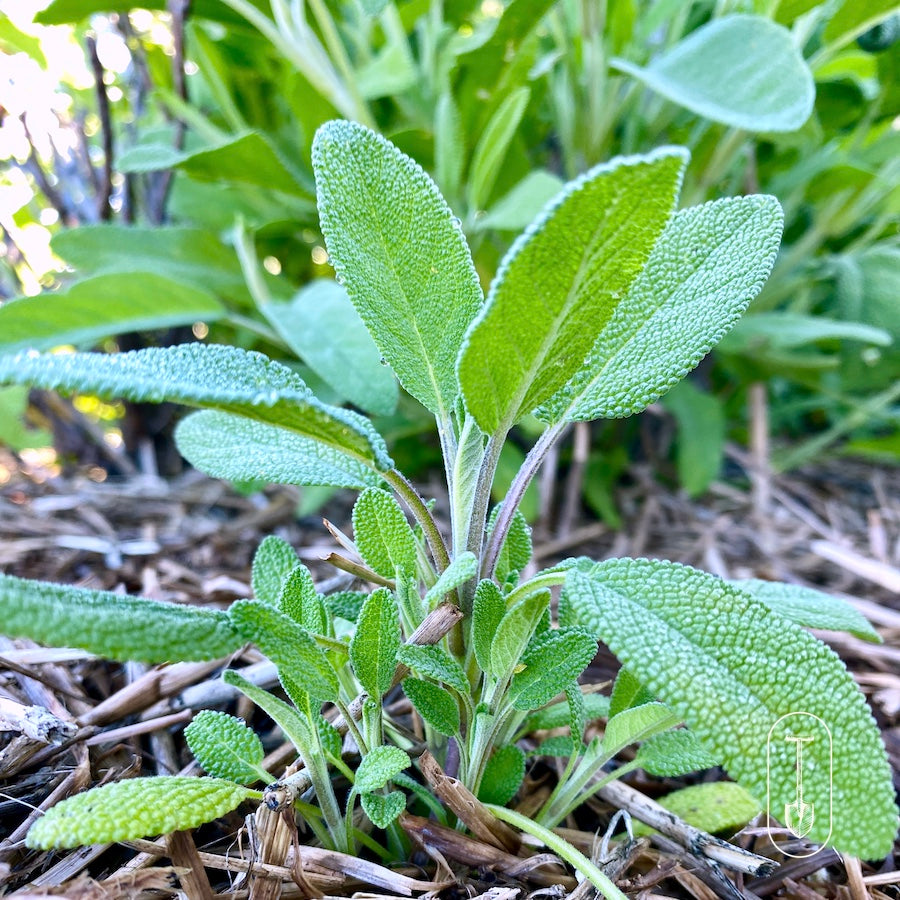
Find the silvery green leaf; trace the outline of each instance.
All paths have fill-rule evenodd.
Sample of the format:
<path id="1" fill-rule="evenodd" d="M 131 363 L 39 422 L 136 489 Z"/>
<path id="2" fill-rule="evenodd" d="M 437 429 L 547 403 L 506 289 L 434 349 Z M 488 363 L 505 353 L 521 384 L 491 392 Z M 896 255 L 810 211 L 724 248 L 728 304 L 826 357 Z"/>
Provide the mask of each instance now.
<path id="1" fill-rule="evenodd" d="M 460 663 L 439 645 L 419 645 L 406 643 L 401 646 L 397 656 L 398 660 L 420 675 L 424 675 L 452 687 L 462 694 L 468 695 L 470 689 L 468 681 Z"/>
<path id="2" fill-rule="evenodd" d="M 397 663 L 397 653 L 402 641 L 399 614 L 395 600 L 390 591 L 380 588 L 371 593 L 363 605 L 356 623 L 356 629 L 350 644 L 350 660 L 357 678 L 370 697 L 377 700 L 390 688 Z"/>
<path id="3" fill-rule="evenodd" d="M 241 784 L 251 784 L 267 777 L 261 766 L 265 753 L 260 737 L 240 719 L 222 712 L 202 709 L 185 729 L 184 735 L 190 750 L 202 768 L 212 776 L 229 780 Z"/>
<path id="4" fill-rule="evenodd" d="M 861 639 L 875 643 L 882 643 L 882 638 L 863 615 L 848 602 L 809 587 L 755 579 L 731 581 L 733 586 L 761 601 L 779 614 L 801 626 L 815 629 L 847 632 Z"/>
<path id="5" fill-rule="evenodd" d="M 612 717 L 629 708 L 647 703 L 655 699 L 651 692 L 626 668 L 622 667 L 617 674 L 610 697 L 609 710 L 609 716 Z"/>
<path id="6" fill-rule="evenodd" d="M 529 594 L 513 605 L 503 616 L 493 637 L 490 656 L 491 665 L 489 671 L 498 678 L 504 678 L 510 676 L 520 661 L 522 655 L 550 602 L 550 591 L 540 590 Z"/>
<path id="7" fill-rule="evenodd" d="M 574 374 L 621 299 L 643 267 L 672 212 L 688 155 L 682 150 L 667 148 L 642 157 L 621 158 L 596 167 L 566 186 L 512 245 L 495 276 L 485 306 L 467 331 L 459 362 L 459 380 L 468 410 L 485 433 L 503 432 L 554 394 Z"/>
<path id="8" fill-rule="evenodd" d="M 326 610 L 322 597 L 317 593 L 311 574 L 306 566 L 299 563 L 284 577 L 277 605 L 279 609 L 309 632 L 316 634 L 326 634 L 328 627 Z"/>
<path id="9" fill-rule="evenodd" d="M 460 730 L 460 716 L 457 701 L 448 691 L 436 684 L 418 678 L 408 677 L 402 681 L 403 690 L 426 723 L 440 733 L 449 736 L 458 735 Z"/>
<path id="10" fill-rule="evenodd" d="M 763 810 L 759 801 L 748 793 L 740 784 L 724 781 L 715 781 L 691 786 L 677 790 L 656 800 L 662 807 L 694 827 L 708 833 L 725 832 L 732 833 L 743 828 Z M 650 833 L 651 829 L 642 823 L 637 823 L 634 832 L 635 836 Z"/>
<path id="11" fill-rule="evenodd" d="M 554 735 L 547 738 L 543 741 L 533 750 L 528 754 L 531 756 L 570 757 L 575 752 L 576 746 L 571 735 Z"/>
<path id="12" fill-rule="evenodd" d="M 251 568 L 251 585 L 255 598 L 272 606 L 278 606 L 284 581 L 290 573 L 299 563 L 297 553 L 287 541 L 275 535 L 267 535 L 259 545 L 254 555 Z"/>
<path id="13" fill-rule="evenodd" d="M 481 802 L 503 806 L 509 802 L 519 789 L 524 778 L 526 761 L 524 752 L 514 744 L 509 744 L 496 749 L 487 763 L 478 792 L 478 797 Z"/>
<path id="14" fill-rule="evenodd" d="M 564 727 L 570 724 L 572 715 L 569 703 L 560 701 L 530 714 L 527 718 L 520 733 L 525 734 L 539 730 L 546 730 Z M 609 712 L 609 697 L 598 693 L 583 694 L 586 721 L 588 723 L 607 716 Z"/>
<path id="15" fill-rule="evenodd" d="M 812 113 L 815 94 L 813 76 L 790 31 L 759 15 L 731 15 L 715 19 L 690 33 L 643 68 L 623 59 L 613 59 L 610 65 L 635 77 L 665 97 L 708 119 L 748 131 L 783 132 L 799 129 Z"/>
<path id="16" fill-rule="evenodd" d="M 501 584 L 505 583 L 511 574 L 521 572 L 530 561 L 533 551 L 531 529 L 525 517 L 520 510 L 516 510 L 512 519 L 506 536 L 499 552 L 495 569 L 495 576 Z M 493 531 L 493 527 L 502 504 L 495 507 L 492 511 L 487 530 L 488 540 Z"/>
<path id="17" fill-rule="evenodd" d="M 588 712 L 584 695 L 576 679 L 565 689 L 566 699 L 569 711 L 569 718 L 568 725 L 573 742 L 579 747 L 583 745 L 584 734 L 588 721 Z"/>
<path id="18" fill-rule="evenodd" d="M 285 428 L 338 450 L 383 471 L 393 466 L 383 441 L 364 417 L 351 411 L 328 406 L 315 398 L 297 373 L 259 353 L 222 345 L 194 343 L 111 354 L 92 353 L 44 354 L 21 353 L 0 357 L 0 383 L 27 384 L 45 389 L 85 392 L 104 399 L 122 398 L 138 402 L 171 402 L 233 413 Z"/>
<path id="19" fill-rule="evenodd" d="M 373 748 L 363 757 L 356 772 L 354 786 L 357 792 L 363 794 L 377 790 L 387 785 L 394 776 L 410 766 L 410 758 L 404 751 L 395 746 L 381 745 Z"/>
<path id="20" fill-rule="evenodd" d="M 496 584 L 488 579 L 482 579 L 477 586 L 473 601 L 473 616 L 471 634 L 476 660 L 483 671 L 491 673 L 491 646 L 499 624 L 506 612 L 506 603 Z"/>
<path id="21" fill-rule="evenodd" d="M 598 641 L 582 629 L 561 629 L 547 631 L 533 640 L 522 657 L 521 664 L 525 667 L 513 675 L 509 690 L 509 694 L 514 708 L 526 711 L 539 708 L 565 690 L 584 670 L 596 654 Z"/>
<path id="22" fill-rule="evenodd" d="M 476 231 L 491 229 L 520 231 L 526 227 L 549 201 L 559 193 L 565 183 L 558 176 L 547 171 L 539 169 L 528 174 L 513 188 L 493 205 L 486 214 L 477 218 L 474 224 Z"/>
<path id="23" fill-rule="evenodd" d="M 474 554 L 468 551 L 464 551 L 457 556 L 441 574 L 433 586 L 427 590 L 423 603 L 425 607 L 429 608 L 442 600 L 446 595 L 477 574 L 478 562 Z"/>
<path id="24" fill-rule="evenodd" d="M 231 605 L 229 615 L 236 629 L 246 641 L 252 641 L 275 664 L 280 672 L 318 701 L 333 700 L 339 696 L 340 687 L 337 676 L 326 655 L 307 631 L 286 615 L 262 602 L 246 600 L 240 600 Z"/>
<path id="25" fill-rule="evenodd" d="M 386 491 L 375 488 L 368 488 L 361 493 L 354 506 L 352 516 L 355 544 L 364 561 L 372 570 L 388 578 L 394 578 L 398 569 L 409 573 L 416 572 L 417 552 L 415 536 L 401 508 L 393 496 Z"/>
<path id="26" fill-rule="evenodd" d="M 824 842 L 832 825 L 830 841 L 837 849 L 866 859 L 882 858 L 892 846 L 897 824 L 891 779 L 879 730 L 861 693 L 835 652 L 804 630 L 722 580 L 689 567 L 661 561 L 614 559 L 569 574 L 566 585 L 573 614 L 598 635 L 647 688 L 674 710 L 735 779 L 758 798 L 771 794 L 771 810 L 783 810 L 796 799 L 796 750 L 789 730 L 800 727 L 814 739 L 804 747 L 804 797 L 832 807 L 833 816 L 817 819 L 808 836 Z M 804 713 L 802 727 L 786 715 Z"/>
<path id="27" fill-rule="evenodd" d="M 0 574 L 0 628 L 5 635 L 12 637 L 26 637 L 44 644 L 67 647 L 77 647 L 110 659 L 154 663 L 210 660 L 227 656 L 239 649 L 242 641 L 225 612 L 201 607 L 163 602 Z"/>
<path id="28" fill-rule="evenodd" d="M 26 846 L 37 849 L 59 849 L 132 840 L 196 828 L 233 810 L 244 800 L 259 793 L 230 781 L 186 776 L 160 776 L 145 778 L 135 778 L 104 785 L 73 796 L 55 805 L 32 825 L 26 837 Z"/>
<path id="29" fill-rule="evenodd" d="M 693 732 L 688 729 L 678 729 L 660 733 L 641 744 L 636 756 L 636 761 L 646 771 L 658 777 L 675 777 L 713 767 L 718 765 L 718 760 L 702 746 Z"/>
<path id="30" fill-rule="evenodd" d="M 306 284 L 290 302 L 274 300 L 259 304 L 261 311 L 291 349 L 321 378 L 343 397 L 356 406 L 373 414 L 390 415 L 395 409 L 398 398 L 397 383 L 390 368 L 382 364 L 381 355 L 342 286 L 330 279 L 318 279 Z"/>
<path id="31" fill-rule="evenodd" d="M 334 120 L 320 127 L 313 141 L 313 164 L 316 176 L 321 225 L 333 266 L 380 350 L 406 390 L 444 420 L 453 409 L 459 391 L 456 373 L 456 359 L 462 336 L 482 303 L 482 292 L 466 241 L 437 187 L 424 170 L 385 139 L 359 124 Z"/>
<path id="32" fill-rule="evenodd" d="M 767 279 L 779 247 L 783 217 L 779 203 L 772 196 L 757 195 L 716 201 L 677 212 L 661 236 L 643 269 L 596 338 L 590 351 L 571 379 L 537 413 L 545 421 L 574 421 L 621 417 L 640 412 L 685 376 L 736 322 Z"/>
<path id="33" fill-rule="evenodd" d="M 362 607 L 369 595 L 365 592 L 355 591 L 339 591 L 325 596 L 324 602 L 331 615 L 345 619 L 351 622 L 356 622 Z"/>
<path id="34" fill-rule="evenodd" d="M 342 748 L 342 737 L 339 730 L 321 715 L 316 718 L 316 724 L 323 751 L 330 758 L 340 760 Z"/>
<path id="35" fill-rule="evenodd" d="M 255 482 L 360 489 L 385 483 L 370 466 L 334 448 L 281 427 L 260 422 L 242 416 L 210 410 L 204 410 L 190 414 L 179 422 L 175 431 L 176 444 L 180 453 L 196 468 L 213 477 L 239 482 Z"/>
<path id="36" fill-rule="evenodd" d="M 406 807 L 406 800 L 404 794 L 399 791 L 392 791 L 386 795 L 367 793 L 362 794 L 361 803 L 366 814 L 376 827 L 384 829 L 397 819 Z"/>
<path id="37" fill-rule="evenodd" d="M 611 757 L 630 744 L 638 743 L 679 724 L 682 719 L 663 703 L 653 701 L 625 709 L 609 718 L 602 742 L 602 748 L 605 756 Z"/>

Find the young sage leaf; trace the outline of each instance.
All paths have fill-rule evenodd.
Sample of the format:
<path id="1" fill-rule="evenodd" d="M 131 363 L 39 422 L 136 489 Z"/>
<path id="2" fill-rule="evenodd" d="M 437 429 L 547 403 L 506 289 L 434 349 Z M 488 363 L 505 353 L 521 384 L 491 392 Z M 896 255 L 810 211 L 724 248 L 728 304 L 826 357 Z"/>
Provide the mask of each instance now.
<path id="1" fill-rule="evenodd" d="M 110 659 L 154 663 L 209 660 L 226 657 L 240 648 L 242 639 L 232 624 L 227 613 L 216 610 L 133 597 L 107 592 L 31 580 L 0 574 L 0 620 L 5 635 L 26 637 L 50 645 L 81 648 Z"/>
<path id="2" fill-rule="evenodd" d="M 663 703 L 653 701 L 627 708 L 609 718 L 602 742 L 602 748 L 605 756 L 611 757 L 631 744 L 638 743 L 679 724 L 682 719 Z"/>
<path id="3" fill-rule="evenodd" d="M 505 539 L 500 549 L 498 556 L 494 574 L 498 581 L 503 585 L 511 574 L 521 572 L 530 561 L 533 551 L 531 533 L 531 529 L 525 517 L 520 510 L 516 510 Z M 499 504 L 493 510 L 487 527 L 487 540 L 490 540 L 496 518 L 501 508 Z"/>
<path id="4" fill-rule="evenodd" d="M 487 302 L 467 332 L 459 360 L 460 384 L 468 409 L 484 433 L 505 432 L 523 416 L 550 398 L 578 369 L 588 351 L 642 267 L 671 215 L 687 158 L 684 151 L 668 147 L 643 157 L 624 157 L 598 166 L 566 186 L 510 248 L 492 283 Z"/>
<path id="5" fill-rule="evenodd" d="M 361 804 L 366 814 L 376 827 L 384 829 L 397 819 L 406 808 L 406 799 L 403 793 L 395 790 L 385 795 L 370 793 L 362 793 Z"/>
<path id="6" fill-rule="evenodd" d="M 702 746 L 692 731 L 683 728 L 657 734 L 642 743 L 636 755 L 636 761 L 646 772 L 659 777 L 678 777 L 685 774 L 710 768 L 718 765 L 718 760 Z"/>
<path id="7" fill-rule="evenodd" d="M 390 688 L 397 663 L 397 654 L 402 640 L 397 605 L 390 591 L 380 588 L 371 593 L 361 609 L 354 634 L 350 644 L 350 660 L 357 678 L 370 697 L 377 700 Z"/>
<path id="8" fill-rule="evenodd" d="M 521 659 L 522 670 L 513 675 L 509 692 L 514 708 L 527 711 L 540 707 L 565 690 L 585 669 L 597 652 L 597 640 L 582 629 L 558 629 L 545 632 L 532 641 Z"/>
<path id="9" fill-rule="evenodd" d="M 306 630 L 314 634 L 326 634 L 328 630 L 327 613 L 323 600 L 316 591 L 311 574 L 306 566 L 301 563 L 295 566 L 283 580 L 277 606 L 279 610 L 299 624 Z"/>
<path id="10" fill-rule="evenodd" d="M 796 752 L 786 739 L 789 713 L 804 712 L 809 722 L 825 722 L 805 749 L 804 797 L 833 799 L 831 819 L 816 820 L 809 834 L 811 840 L 831 839 L 843 851 L 865 858 L 880 858 L 890 850 L 896 830 L 896 812 L 890 775 L 879 731 L 864 698 L 839 658 L 831 649 L 760 602 L 711 575 L 680 565 L 660 561 L 615 559 L 569 574 L 565 587 L 574 611 L 646 686 L 678 714 L 735 779 L 759 799 L 771 795 L 771 810 L 783 810 L 796 799 Z"/>
<path id="11" fill-rule="evenodd" d="M 287 541 L 275 535 L 267 535 L 258 546 L 253 558 L 251 569 L 251 584 L 254 596 L 258 600 L 273 606 L 278 606 L 285 579 L 299 563 L 297 553 Z"/>
<path id="12" fill-rule="evenodd" d="M 272 780 L 261 767 L 265 752 L 259 736 L 240 719 L 222 712 L 211 710 L 201 710 L 187 727 L 184 733 L 189 749 L 203 769 L 212 776 L 245 785 L 261 780 L 268 782 Z"/>
<path id="13" fill-rule="evenodd" d="M 442 600 L 446 595 L 477 574 L 478 561 L 474 554 L 468 551 L 464 551 L 457 556 L 439 577 L 435 583 L 426 593 L 423 603 L 426 608 L 430 608 Z"/>
<path id="14" fill-rule="evenodd" d="M 458 703 L 450 693 L 438 685 L 418 678 L 408 677 L 402 681 L 403 690 L 426 723 L 440 733 L 449 736 L 458 735 L 460 730 L 460 717 Z"/>
<path id="15" fill-rule="evenodd" d="M 550 590 L 539 590 L 527 595 L 506 612 L 501 620 L 493 637 L 490 656 L 491 665 L 489 671 L 498 678 L 505 678 L 512 675 L 550 602 Z"/>
<path id="16" fill-rule="evenodd" d="M 449 417 L 459 393 L 455 361 L 462 336 L 481 305 L 482 292 L 466 241 L 436 185 L 420 166 L 379 135 L 362 126 L 347 121 L 331 121 L 317 130 L 312 147 L 321 225 L 333 266 L 380 350 L 406 390 L 443 420 Z"/>
<path id="17" fill-rule="evenodd" d="M 410 766 L 410 757 L 398 747 L 386 745 L 382 745 L 374 748 L 364 756 L 357 770 L 354 785 L 356 791 L 362 794 L 378 790 L 386 786 L 394 776 Z"/>
<path id="18" fill-rule="evenodd" d="M 471 635 L 476 660 L 483 671 L 491 673 L 491 647 L 498 627 L 506 612 L 506 604 L 496 584 L 487 578 L 478 583 L 474 596 Z"/>
<path id="19" fill-rule="evenodd" d="M 487 763 L 478 792 L 478 798 L 481 802 L 499 805 L 505 805 L 513 798 L 519 789 L 524 778 L 526 761 L 524 752 L 513 743 L 497 748 Z"/>
<path id="20" fill-rule="evenodd" d="M 408 573 L 416 572 L 417 554 L 416 539 L 404 513 L 395 499 L 386 491 L 370 487 L 360 494 L 354 506 L 352 516 L 355 544 L 364 561 L 372 570 L 388 578 L 394 578 L 398 569 Z"/>
<path id="21" fill-rule="evenodd" d="M 463 695 L 469 693 L 469 684 L 461 664 L 439 645 L 419 645 L 406 643 L 401 646 L 397 656 L 398 660 L 420 675 L 424 675 L 452 687 Z"/>
<path id="22" fill-rule="evenodd" d="M 73 796 L 55 805 L 33 824 L 26 837 L 26 846 L 37 849 L 60 849 L 130 840 L 196 828 L 233 810 L 244 800 L 260 794 L 233 782 L 219 779 L 175 776 L 130 779 L 101 786 Z"/>

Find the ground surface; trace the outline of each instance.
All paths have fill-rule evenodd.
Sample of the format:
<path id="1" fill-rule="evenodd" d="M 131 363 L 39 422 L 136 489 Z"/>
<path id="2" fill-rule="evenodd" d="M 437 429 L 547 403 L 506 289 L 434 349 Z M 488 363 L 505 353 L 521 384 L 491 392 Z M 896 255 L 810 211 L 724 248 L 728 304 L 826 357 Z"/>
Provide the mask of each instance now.
<path id="1" fill-rule="evenodd" d="M 487 864 L 473 851 L 444 852 L 451 871 L 421 855 L 421 868 L 390 874 L 354 859 L 325 859 L 307 847 L 301 854 L 308 880 L 291 878 L 295 854 L 278 821 L 258 815 L 249 835 L 241 811 L 185 840 L 96 847 L 73 853 L 44 854 L 25 851 L 21 839 L 38 810 L 90 785 L 136 775 L 193 771 L 181 732 L 195 710 L 216 703 L 251 720 L 254 710 L 218 694 L 217 665 L 201 664 L 152 668 L 109 664 L 77 652 L 46 650 L 0 637 L 0 698 L 42 707 L 76 726 L 74 739 L 56 747 L 13 732 L 0 733 L 0 893 L 6 896 L 135 897 L 259 897 L 362 894 L 492 898 L 591 897 L 591 892 L 544 867 L 516 872 L 487 847 Z M 853 600 L 881 632 L 885 644 L 874 646 L 843 635 L 823 635 L 843 657 L 869 699 L 881 727 L 895 771 L 900 771 L 900 470 L 843 461 L 792 473 L 789 477 L 745 476 L 753 467 L 737 448 L 730 450 L 732 483 L 717 483 L 697 502 L 662 488 L 650 469 L 633 468 L 616 496 L 626 527 L 616 532 L 582 514 L 564 513 L 534 529 L 538 562 L 542 567 L 568 555 L 664 557 L 698 566 L 726 577 L 760 577 L 813 585 Z M 100 469 L 62 479 L 41 465 L 0 457 L 0 572 L 92 587 L 128 591 L 166 600 L 223 605 L 249 593 L 249 563 L 256 544 L 272 531 L 288 539 L 320 579 L 334 575 L 320 560 L 336 546 L 317 515 L 296 519 L 297 492 L 286 487 L 243 497 L 221 483 L 191 473 L 170 481 L 142 476 L 97 484 Z M 705 860 L 662 838 L 638 843 L 617 869 L 621 886 L 634 897 L 900 897 L 900 850 L 874 868 L 824 851 L 809 860 L 786 861 L 771 849 L 757 820 L 736 839 L 743 846 L 787 863 L 766 879 L 735 876 L 731 888 L 721 882 Z M 578 817 L 572 840 L 590 854 L 595 831 L 605 831 L 612 809 L 600 800 Z M 602 651 L 585 677 L 589 682 L 604 682 L 615 674 L 616 662 Z M 276 769 L 293 761 L 290 751 L 270 732 L 268 762 Z M 545 509 L 564 507 L 565 484 L 545 479 Z M 345 528 L 352 498 L 337 497 L 327 507 L 328 516 Z M 655 796 L 675 787 L 643 778 L 632 785 Z M 545 789 L 553 771 L 535 768 L 531 794 Z M 259 664 L 261 657 L 250 651 L 231 663 L 239 667 Z"/>

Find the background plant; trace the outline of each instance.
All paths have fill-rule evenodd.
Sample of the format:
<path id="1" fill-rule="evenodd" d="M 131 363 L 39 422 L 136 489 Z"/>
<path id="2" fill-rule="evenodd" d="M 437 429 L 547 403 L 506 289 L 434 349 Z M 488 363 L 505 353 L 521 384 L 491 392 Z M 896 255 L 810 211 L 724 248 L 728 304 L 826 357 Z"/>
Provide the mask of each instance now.
<path id="1" fill-rule="evenodd" d="M 865 700 L 836 655 L 801 626 L 842 628 L 877 639 L 868 623 L 843 604 L 791 588 L 727 582 L 689 567 L 653 560 L 569 560 L 520 582 L 532 548 L 518 503 L 542 459 L 568 423 L 638 413 L 678 382 L 733 325 L 764 282 L 777 252 L 783 218 L 776 199 L 763 195 L 722 200 L 674 212 L 688 154 L 674 147 L 600 164 L 565 186 L 511 246 L 484 300 L 464 235 L 432 179 L 392 144 L 361 125 L 334 120 L 318 130 L 312 147 L 321 223 L 334 269 L 380 352 L 408 392 L 434 415 L 446 464 L 450 520 L 449 543 L 368 418 L 320 401 L 294 371 L 262 355 L 211 343 L 110 354 L 21 354 L 0 358 L 0 380 L 10 383 L 201 407 L 178 427 L 179 448 L 198 468 L 238 480 L 288 481 L 359 489 L 351 536 L 339 538 L 353 558 L 338 561 L 376 589 L 323 598 L 289 546 L 273 537 L 262 543 L 253 566 L 254 598 L 216 612 L 0 576 L 0 606 L 7 631 L 144 661 L 220 658 L 250 640 L 276 664 L 286 701 L 228 672 L 223 676 L 264 710 L 294 743 L 305 768 L 276 785 L 326 846 L 354 852 L 359 841 L 390 860 L 404 856 L 403 816 L 409 802 L 437 803 L 406 772 L 416 742 L 380 701 L 400 683 L 425 725 L 425 745 L 457 768 L 461 784 L 503 809 L 525 772 L 516 739 L 562 711 L 569 736 L 543 751 L 568 758 L 557 788 L 533 820 L 514 821 L 542 836 L 588 795 L 635 766 L 685 772 L 719 762 L 757 800 L 769 790 L 776 810 L 795 799 L 795 760 L 788 742 L 771 743 L 786 714 L 800 710 L 829 723 L 834 739 L 812 745 L 807 791 L 832 798 L 832 821 L 814 821 L 808 835 L 856 855 L 873 858 L 889 851 L 896 829 L 896 810 L 884 749 Z M 55 806 L 29 833 L 32 847 L 68 846 L 193 826 L 261 794 L 245 785 L 270 776 L 260 769 L 261 748 L 240 722 L 208 713 L 191 726 L 188 743 L 214 778 L 186 789 L 182 779 L 153 779 L 101 789 Z M 489 498 L 502 448 L 513 425 L 533 411 L 544 427 L 501 504 L 489 515 Z M 588 703 L 577 681 L 601 639 L 625 664 L 608 704 Z M 643 745 L 635 761 L 607 774 L 603 767 L 635 742 Z M 583 744 L 588 717 L 607 714 L 604 736 Z M 355 770 L 341 757 L 341 732 L 349 733 L 361 760 Z M 357 798 L 370 823 L 385 832 L 382 844 L 353 815 Z M 553 587 L 562 588 L 556 628 L 548 614 Z M 586 864 L 597 887 L 614 897 L 621 894 Z M 316 804 L 296 799 L 301 787 L 312 786 Z M 648 741 L 667 732 L 668 746 Z"/>
<path id="2" fill-rule="evenodd" d="M 856 450 L 892 454 L 896 441 L 894 273 L 896 269 L 896 90 L 892 3 L 552 3 L 546 0 L 467 4 L 254 4 L 194 3 L 187 18 L 176 11 L 169 32 L 154 13 L 92 20 L 99 46 L 127 48 L 132 59 L 98 95 L 75 94 L 99 118 L 86 142 L 101 151 L 96 190 L 71 162 L 23 140 L 17 154 L 36 195 L 7 228 L 10 239 L 48 204 L 57 207 L 61 229 L 52 247 L 79 275 L 63 292 L 2 310 L 5 348 L 85 345 L 136 328 L 197 326 L 196 333 L 304 364 L 303 375 L 331 399 L 377 414 L 393 452 L 408 468 L 440 462 L 407 437 L 429 427 L 419 405 L 404 398 L 396 408 L 396 389 L 339 289 L 316 280 L 330 275 L 314 209 L 310 143 L 317 125 L 336 113 L 376 126 L 429 170 L 463 222 L 483 282 L 510 241 L 566 179 L 615 153 L 643 151 L 666 139 L 692 149 L 683 193 L 688 203 L 742 191 L 768 190 L 782 198 L 787 217 L 785 249 L 754 309 L 701 374 L 666 401 L 682 432 L 680 479 L 695 493 L 719 470 L 723 437 L 741 431 L 748 385 L 767 383 L 773 429 L 795 438 L 818 432 L 776 464 L 796 464 L 849 433 Z M 42 23 L 75 23 L 75 35 L 86 38 L 86 18 L 105 4 L 58 0 L 37 16 Z M 314 353 L 337 333 L 356 336 L 357 379 L 339 358 Z M 507 444 L 500 472 L 514 471 L 538 426 L 527 422 L 530 433 Z M 585 496 L 607 519 L 613 516 L 604 479 L 592 478 Z M 2 37 L 8 47 L 41 58 L 40 46 L 10 25 Z M 636 425 L 624 422 L 594 437 L 598 447 L 627 443 Z M 610 452 L 590 467 L 610 474 L 625 463 Z M 23 392 L 12 388 L 5 397 L 10 409 L 23 407 Z M 768 80 L 751 89 L 747 71 L 765 72 Z M 61 180 L 55 191 L 39 165 Z M 121 222 L 98 231 L 90 222 Z"/>

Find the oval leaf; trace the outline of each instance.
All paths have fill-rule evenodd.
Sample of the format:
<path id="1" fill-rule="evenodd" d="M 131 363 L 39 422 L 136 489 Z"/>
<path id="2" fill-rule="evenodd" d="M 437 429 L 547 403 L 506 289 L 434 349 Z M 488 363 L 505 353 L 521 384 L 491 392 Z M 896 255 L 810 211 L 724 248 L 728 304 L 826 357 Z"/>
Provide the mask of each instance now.
<path id="1" fill-rule="evenodd" d="M 370 697 L 377 700 L 390 688 L 397 663 L 397 652 L 401 644 L 401 633 L 398 609 L 393 595 L 384 588 L 374 591 L 365 602 L 359 614 L 355 631 L 349 647 L 350 660 L 357 678 Z"/>
<path id="2" fill-rule="evenodd" d="M 416 572 L 417 553 L 415 536 L 401 508 L 393 496 L 386 491 L 374 488 L 362 491 L 354 506 L 352 516 L 355 544 L 364 561 L 376 572 L 388 578 L 394 578 L 398 569 L 406 573 Z"/>
<path id="3" fill-rule="evenodd" d="M 232 782 L 210 778 L 162 776 L 122 781 L 92 789 L 56 804 L 31 827 L 26 838 L 27 847 L 43 849 L 71 848 L 86 845 L 131 840 L 195 828 L 235 809 L 243 800 L 260 794 Z"/>
<path id="4" fill-rule="evenodd" d="M 251 784 L 260 780 L 266 780 L 266 773 L 260 768 L 265 752 L 259 736 L 240 719 L 220 711 L 204 710 L 197 714 L 185 730 L 185 738 L 192 753 L 204 770 L 212 776 L 243 784 Z"/>
<path id="5" fill-rule="evenodd" d="M 731 15 L 714 20 L 693 32 L 644 68 L 622 59 L 611 60 L 611 65 L 632 75 L 663 96 L 701 116 L 737 128 L 753 131 L 783 132 L 797 130 L 811 115 L 815 94 L 813 77 L 788 29 L 761 17 L 750 15 Z"/>

